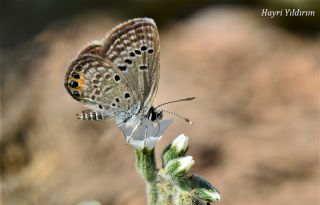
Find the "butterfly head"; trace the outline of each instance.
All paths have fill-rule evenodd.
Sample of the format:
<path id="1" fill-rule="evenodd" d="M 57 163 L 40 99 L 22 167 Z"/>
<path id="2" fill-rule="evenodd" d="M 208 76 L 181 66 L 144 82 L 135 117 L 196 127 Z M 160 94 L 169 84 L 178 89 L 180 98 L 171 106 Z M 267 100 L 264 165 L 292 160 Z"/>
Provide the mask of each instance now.
<path id="1" fill-rule="evenodd" d="M 157 109 L 153 107 L 151 107 L 148 113 L 148 115 L 147 115 L 149 120 L 153 121 L 157 121 L 162 120 L 163 116 L 163 111 L 159 110 L 155 110 Z"/>

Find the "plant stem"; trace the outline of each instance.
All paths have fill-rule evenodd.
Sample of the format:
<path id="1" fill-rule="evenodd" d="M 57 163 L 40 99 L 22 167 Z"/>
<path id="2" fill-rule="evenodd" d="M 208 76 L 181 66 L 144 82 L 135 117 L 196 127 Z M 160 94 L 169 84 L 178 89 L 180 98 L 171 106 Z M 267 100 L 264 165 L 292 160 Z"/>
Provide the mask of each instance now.
<path id="1" fill-rule="evenodd" d="M 146 184 L 146 188 L 148 203 L 150 205 L 156 205 L 158 193 L 157 192 L 157 186 L 156 182 L 158 171 L 156 166 L 155 151 L 154 149 L 149 150 L 145 148 L 145 149 L 140 150 L 136 150 L 136 168 L 140 176 L 145 180 Z"/>
<path id="2" fill-rule="evenodd" d="M 155 205 L 157 204 L 158 194 L 157 184 L 154 182 L 151 183 L 147 182 L 146 183 L 146 189 L 147 189 L 146 191 L 148 203 L 150 205 Z"/>

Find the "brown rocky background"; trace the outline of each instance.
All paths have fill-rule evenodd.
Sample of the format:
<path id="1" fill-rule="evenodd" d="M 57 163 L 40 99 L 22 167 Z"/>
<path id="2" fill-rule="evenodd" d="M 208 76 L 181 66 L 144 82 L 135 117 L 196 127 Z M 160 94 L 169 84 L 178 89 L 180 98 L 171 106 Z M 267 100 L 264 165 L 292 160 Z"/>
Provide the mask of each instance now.
<path id="1" fill-rule="evenodd" d="M 204 176 L 218 188 L 222 196 L 221 205 L 260 205 L 264 204 L 283 205 L 319 205 L 319 88 L 320 42 L 319 35 L 301 36 L 274 25 L 271 19 L 260 17 L 260 10 L 236 7 L 206 7 L 185 18 L 174 21 L 160 28 L 161 46 L 161 74 L 160 85 L 155 105 L 169 100 L 192 96 L 197 96 L 195 102 L 167 105 L 167 110 L 176 112 L 193 120 L 191 126 L 179 119 L 168 129 L 157 148 L 158 153 L 177 135 L 183 133 L 190 137 L 189 153 L 197 160 L 192 172 Z M 126 145 L 121 133 L 112 121 L 98 122 L 79 121 L 75 119 L 75 114 L 85 108 L 69 96 L 63 86 L 65 73 L 70 63 L 90 40 L 101 39 L 114 25 L 126 19 L 113 17 L 106 13 L 86 12 L 69 19 L 52 23 L 14 52 L 2 52 L 2 65 L 1 120 L 1 202 L 6 205 L 34 205 L 38 204 L 55 205 L 73 205 L 81 201 L 95 199 L 106 205 L 136 205 L 145 204 L 144 185 L 134 169 L 134 149 Z"/>

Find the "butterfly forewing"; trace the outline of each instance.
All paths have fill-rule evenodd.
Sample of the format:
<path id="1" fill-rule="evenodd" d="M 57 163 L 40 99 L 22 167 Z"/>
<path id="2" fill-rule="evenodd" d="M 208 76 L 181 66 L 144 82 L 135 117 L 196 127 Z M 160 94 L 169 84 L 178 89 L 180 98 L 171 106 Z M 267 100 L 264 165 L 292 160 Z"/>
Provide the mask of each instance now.
<path id="1" fill-rule="evenodd" d="M 133 91 L 132 87 L 128 83 L 128 81 L 124 75 L 115 68 L 113 64 L 109 61 L 100 57 L 100 56 L 92 54 L 81 54 L 71 65 L 66 75 L 65 84 L 66 88 L 73 98 L 84 103 L 98 113 L 102 113 L 102 117 L 98 118 L 113 118 L 121 112 L 126 112 L 137 103 L 137 96 Z"/>
<path id="2" fill-rule="evenodd" d="M 159 63 L 160 47 L 159 36 L 156 25 L 152 19 L 144 18 L 138 18 L 126 22 L 115 27 L 107 36 L 102 46 L 102 55 L 111 61 L 117 68 L 120 71 L 126 76 L 130 84 L 137 93 L 141 106 L 142 114 L 146 114 L 149 110 L 155 97 L 157 91 L 159 78 Z"/>
<path id="3" fill-rule="evenodd" d="M 88 54 L 92 54 L 96 55 L 101 56 L 102 51 L 102 47 L 101 45 L 97 43 L 94 43 L 87 46 L 87 47 L 83 49 L 79 55 L 80 56 Z"/>

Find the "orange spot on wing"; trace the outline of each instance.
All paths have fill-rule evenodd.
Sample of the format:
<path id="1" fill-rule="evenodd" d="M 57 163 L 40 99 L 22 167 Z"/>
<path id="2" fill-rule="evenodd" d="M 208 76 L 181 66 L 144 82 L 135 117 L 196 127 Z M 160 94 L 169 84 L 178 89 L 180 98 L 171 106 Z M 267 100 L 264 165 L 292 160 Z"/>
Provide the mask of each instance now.
<path id="1" fill-rule="evenodd" d="M 82 90 L 84 82 L 84 75 L 82 72 L 80 75 L 80 79 L 77 79 L 77 81 L 78 85 L 77 90 Z"/>

